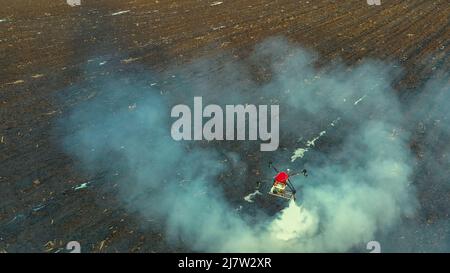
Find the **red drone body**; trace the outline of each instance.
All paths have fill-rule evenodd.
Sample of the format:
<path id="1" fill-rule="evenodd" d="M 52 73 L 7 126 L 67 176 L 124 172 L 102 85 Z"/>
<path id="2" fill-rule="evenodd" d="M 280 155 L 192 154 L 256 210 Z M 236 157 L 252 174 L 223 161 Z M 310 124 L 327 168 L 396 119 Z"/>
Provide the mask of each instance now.
<path id="1" fill-rule="evenodd" d="M 286 184 L 289 178 L 289 177 L 288 173 L 284 172 L 279 172 L 275 177 L 275 182 L 277 183 Z"/>

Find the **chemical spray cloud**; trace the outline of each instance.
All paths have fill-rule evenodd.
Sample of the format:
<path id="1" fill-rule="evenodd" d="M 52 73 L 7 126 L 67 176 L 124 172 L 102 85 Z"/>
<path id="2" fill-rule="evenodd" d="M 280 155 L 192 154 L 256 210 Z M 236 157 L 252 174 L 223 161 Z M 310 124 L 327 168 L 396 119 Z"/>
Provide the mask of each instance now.
<path id="1" fill-rule="evenodd" d="M 164 224 L 167 237 L 176 242 L 181 241 L 195 251 L 350 251 L 390 231 L 401 222 L 401 217 L 413 214 L 418 203 L 411 183 L 415 160 L 408 146 L 410 135 L 407 130 L 400 130 L 405 121 L 403 111 L 390 85 L 396 75 L 389 65 L 371 61 L 349 68 L 338 62 L 321 69 L 314 68 L 315 54 L 290 44 L 282 39 L 271 39 L 258 46 L 250 57 L 238 63 L 227 63 L 227 57 L 197 61 L 182 67 L 173 67 L 157 77 L 173 80 L 166 85 L 148 83 L 149 73 L 144 72 L 124 78 L 109 77 L 95 83 L 92 88 L 98 91 L 98 96 L 73 110 L 64 123 L 73 133 L 67 136 L 65 143 L 68 152 L 79 160 L 87 170 L 121 172 L 120 196 L 127 208 L 140 213 L 144 219 L 156 219 Z M 212 142 L 190 143 L 174 141 L 171 137 L 170 109 L 173 105 L 192 100 L 193 96 L 202 96 L 207 103 L 238 104 L 280 104 L 281 149 L 272 155 L 280 161 L 289 162 L 303 140 L 311 138 L 324 131 L 318 143 L 310 143 L 308 151 L 294 161 L 295 167 L 306 166 L 311 174 L 303 187 L 300 208 L 293 202 L 274 218 L 262 212 L 248 213 L 235 210 L 236 204 L 225 192 L 231 190 L 246 206 L 258 206 L 258 202 L 248 203 L 243 199 L 247 193 L 241 192 L 256 181 L 243 176 L 228 178 L 226 174 L 236 169 L 245 169 L 252 163 L 244 159 L 245 142 L 238 142 L 228 145 Z M 229 154 L 233 154 L 233 164 L 229 164 Z M 271 177 L 261 168 L 264 176 Z"/>
<path id="2" fill-rule="evenodd" d="M 411 101 L 406 109 L 405 114 L 407 121 L 404 125 L 404 129 L 414 132 L 411 145 L 419 160 L 414 172 L 415 179 L 414 183 L 421 198 L 421 208 L 414 218 L 408 220 L 406 224 L 398 227 L 392 237 L 386 239 L 386 247 L 393 248 L 397 245 L 402 245 L 402 251 L 415 252 L 450 252 L 450 208 L 449 204 L 450 190 L 450 142 L 450 120 L 447 109 L 450 102 L 450 86 L 449 82 L 450 76 L 447 70 L 440 77 L 428 81 L 419 93 L 412 96 Z"/>

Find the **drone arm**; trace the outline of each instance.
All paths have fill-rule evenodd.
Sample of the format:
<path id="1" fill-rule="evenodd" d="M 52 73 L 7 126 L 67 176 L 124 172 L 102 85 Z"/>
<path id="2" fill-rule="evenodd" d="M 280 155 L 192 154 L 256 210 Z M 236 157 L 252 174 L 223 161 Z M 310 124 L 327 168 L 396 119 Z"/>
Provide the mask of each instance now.
<path id="1" fill-rule="evenodd" d="M 273 166 L 272 162 L 269 162 L 269 167 L 271 167 L 276 173 L 280 173 L 279 172 L 277 168 Z"/>
<path id="2" fill-rule="evenodd" d="M 287 185 L 294 194 L 296 193 L 296 190 L 292 184 L 292 183 L 288 178 L 288 182 Z"/>

